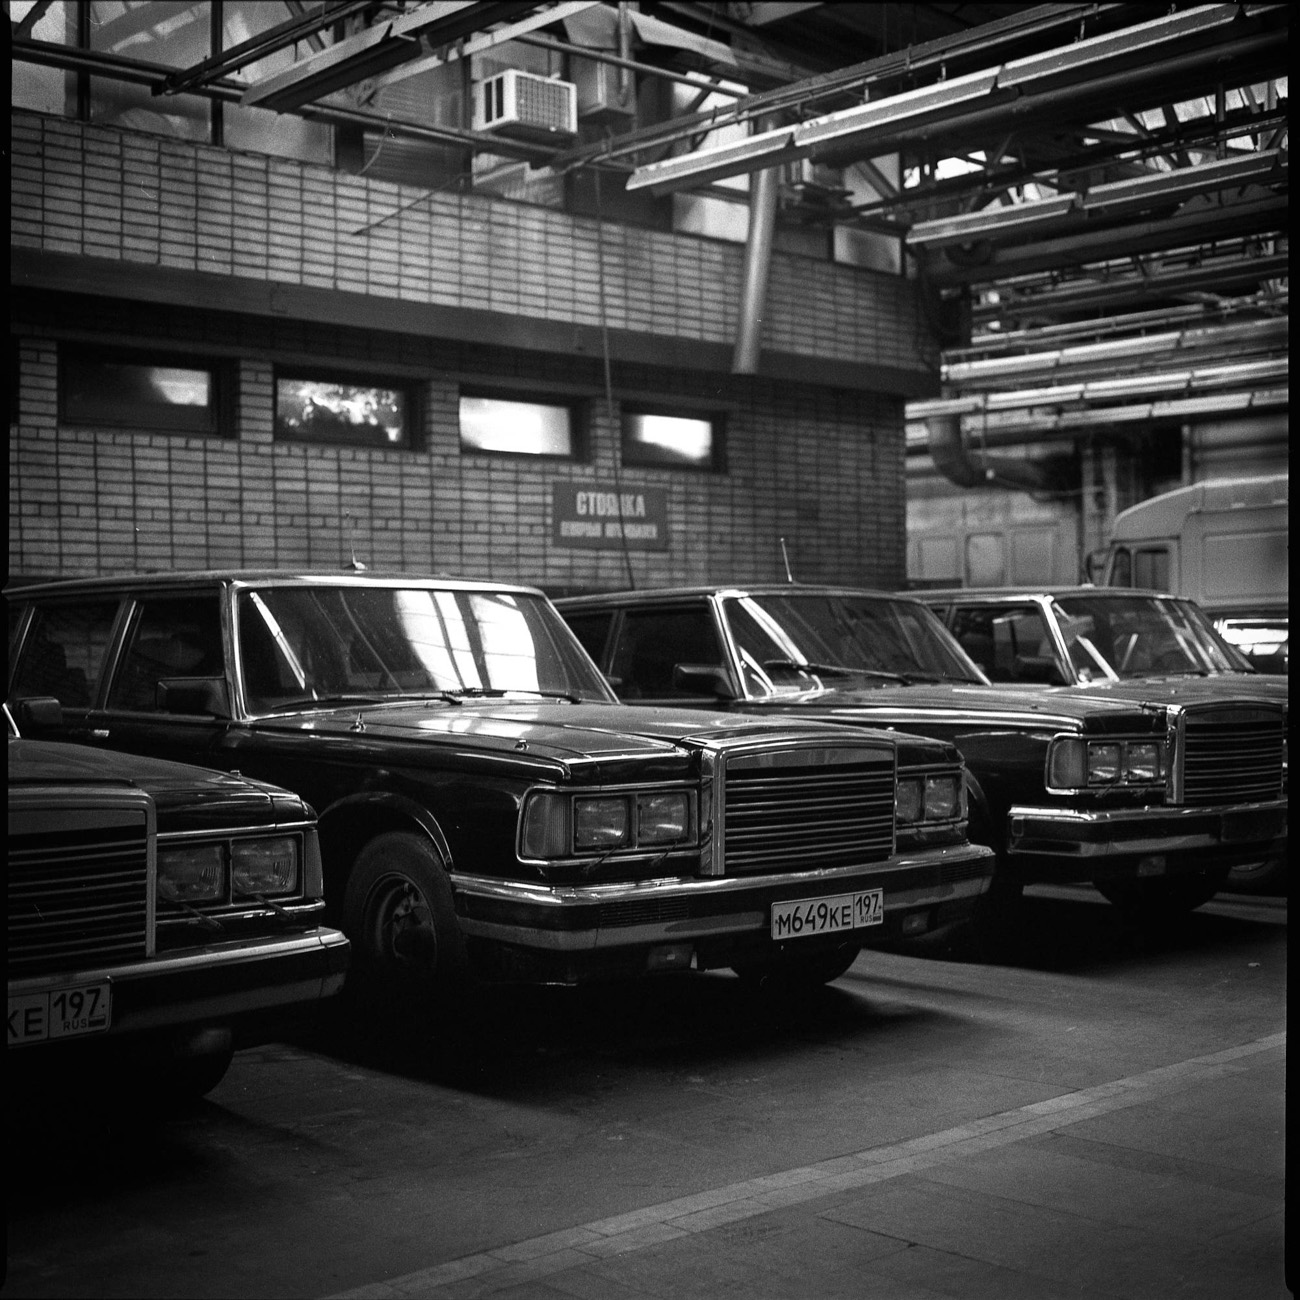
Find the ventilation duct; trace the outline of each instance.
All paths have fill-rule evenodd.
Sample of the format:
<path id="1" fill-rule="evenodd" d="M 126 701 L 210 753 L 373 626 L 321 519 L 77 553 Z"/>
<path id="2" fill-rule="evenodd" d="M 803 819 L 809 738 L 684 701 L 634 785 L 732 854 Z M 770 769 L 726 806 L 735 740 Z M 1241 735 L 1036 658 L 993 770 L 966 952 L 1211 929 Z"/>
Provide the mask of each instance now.
<path id="1" fill-rule="evenodd" d="M 965 488 L 996 485 L 1013 487 L 1026 491 L 1043 491 L 1050 487 L 1044 470 L 1031 461 L 980 454 L 974 458 L 964 439 L 959 415 L 934 415 L 927 419 L 928 447 L 932 460 L 939 472 L 958 486 Z"/>

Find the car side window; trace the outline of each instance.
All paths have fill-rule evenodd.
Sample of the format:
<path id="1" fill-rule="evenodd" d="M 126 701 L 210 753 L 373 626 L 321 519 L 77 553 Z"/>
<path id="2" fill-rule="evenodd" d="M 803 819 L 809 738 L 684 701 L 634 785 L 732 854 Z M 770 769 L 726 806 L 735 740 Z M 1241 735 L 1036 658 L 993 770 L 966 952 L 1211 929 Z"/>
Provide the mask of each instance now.
<path id="1" fill-rule="evenodd" d="M 100 676 L 118 608 L 117 598 L 103 600 L 85 600 L 73 605 L 51 605 L 36 608 L 15 669 L 10 691 L 12 699 L 54 696 L 66 708 L 88 708 L 92 701 L 96 682 Z"/>
<path id="2" fill-rule="evenodd" d="M 612 611 L 566 612 L 565 620 L 584 648 L 598 666 L 603 664 L 613 615 Z"/>
<path id="3" fill-rule="evenodd" d="M 176 678 L 217 677 L 224 675 L 220 612 L 216 595 L 197 597 L 160 597 L 141 601 L 123 660 L 109 694 L 109 708 L 148 712 L 164 712 L 160 683 Z"/>
<path id="4" fill-rule="evenodd" d="M 1050 679 L 1055 660 L 1055 649 L 1049 629 L 1039 609 L 1035 605 L 1013 606 L 1000 605 L 993 607 L 956 607 L 953 612 L 951 631 L 966 652 L 985 672 L 993 682 L 1045 681 Z"/>
<path id="5" fill-rule="evenodd" d="M 622 682 L 618 689 L 621 699 L 698 698 L 699 690 L 685 689 L 674 685 L 673 670 L 677 664 L 721 666 L 726 662 L 710 610 L 702 605 L 695 608 L 630 610 L 624 612 L 621 634 L 610 667 L 610 676 Z"/>

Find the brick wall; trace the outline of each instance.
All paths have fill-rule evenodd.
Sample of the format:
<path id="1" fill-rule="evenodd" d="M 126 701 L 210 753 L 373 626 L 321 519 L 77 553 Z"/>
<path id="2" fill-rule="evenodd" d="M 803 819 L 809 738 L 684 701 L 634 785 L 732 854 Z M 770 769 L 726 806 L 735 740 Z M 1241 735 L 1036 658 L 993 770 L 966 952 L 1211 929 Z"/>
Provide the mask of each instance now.
<path id="1" fill-rule="evenodd" d="M 623 553 L 559 548 L 550 541 L 550 491 L 554 480 L 612 481 L 617 436 L 601 399 L 591 401 L 591 461 L 559 464 L 461 453 L 458 434 L 459 375 L 488 375 L 602 391 L 600 360 L 213 312 L 68 296 L 22 298 L 15 309 L 20 411 L 10 437 L 10 573 L 31 575 L 250 564 L 338 566 L 354 552 L 368 564 L 533 582 L 557 591 L 627 585 Z M 566 214 L 481 198 L 419 193 L 296 163 L 14 113 L 11 240 L 15 246 L 498 311 L 579 324 L 600 324 L 596 225 Z M 623 487 L 660 486 L 667 492 L 670 549 L 631 554 L 636 585 L 780 578 L 783 535 L 799 578 L 901 586 L 904 576 L 903 398 L 867 392 L 698 372 L 666 372 L 629 364 L 614 367 L 615 389 L 721 402 L 728 410 L 726 474 L 623 469 Z M 237 410 L 232 438 L 204 438 L 60 426 L 57 399 L 58 339 L 71 335 L 180 345 L 236 358 Z M 774 259 L 766 347 L 923 369 L 928 346 L 908 283 L 873 273 L 780 255 Z M 733 339 L 742 249 L 693 238 L 610 226 L 600 233 L 609 326 L 728 343 Z M 272 363 L 291 357 L 398 365 L 421 377 L 423 434 L 412 451 L 305 446 L 272 439 Z"/>
<path id="2" fill-rule="evenodd" d="M 245 154 L 17 111 L 12 114 L 11 241 L 12 245 L 529 316 L 731 344 L 735 334 L 744 251 L 737 245 L 590 221 L 567 213 L 477 196 L 424 192 L 295 161 Z M 926 371 L 938 362 L 908 280 L 779 253 L 774 257 L 763 346 L 785 352 Z M 598 289 L 604 279 L 604 321 Z"/>

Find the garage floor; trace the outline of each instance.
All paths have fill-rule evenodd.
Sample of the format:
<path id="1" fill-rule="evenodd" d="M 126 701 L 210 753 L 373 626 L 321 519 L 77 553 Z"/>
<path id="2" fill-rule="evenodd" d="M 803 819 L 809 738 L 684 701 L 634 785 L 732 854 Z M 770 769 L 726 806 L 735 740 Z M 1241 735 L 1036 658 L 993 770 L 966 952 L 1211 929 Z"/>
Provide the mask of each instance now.
<path id="1" fill-rule="evenodd" d="M 1284 1296 L 1286 900 L 1223 896 L 1160 935 L 1132 933 L 1091 890 L 1033 890 L 1025 903 L 1023 944 L 1008 960 L 865 953 L 846 976 L 806 1006 L 775 1012 L 726 974 L 678 977 L 653 988 L 527 995 L 495 1009 L 475 1058 L 454 1060 L 425 1041 L 343 1039 L 333 1030 L 244 1052 L 208 1100 L 181 1113 L 128 1120 L 80 1106 L 9 1113 L 7 1296 L 68 1296 L 631 1297 L 741 1297 L 1037 1300 L 1194 1297 L 1264 1300 Z"/>

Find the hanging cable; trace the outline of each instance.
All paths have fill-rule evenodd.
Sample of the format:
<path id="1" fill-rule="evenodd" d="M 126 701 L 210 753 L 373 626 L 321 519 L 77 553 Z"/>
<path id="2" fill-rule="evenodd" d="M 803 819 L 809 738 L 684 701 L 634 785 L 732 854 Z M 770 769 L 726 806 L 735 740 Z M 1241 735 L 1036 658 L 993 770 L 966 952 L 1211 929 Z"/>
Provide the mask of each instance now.
<path id="1" fill-rule="evenodd" d="M 600 168 L 593 168 L 595 187 L 595 206 L 597 225 L 598 298 L 600 315 L 605 392 L 608 423 L 614 435 L 613 460 L 614 479 L 619 508 L 617 517 L 622 551 L 626 569 L 629 589 L 635 590 L 636 585 L 622 512 L 623 498 L 621 475 L 621 423 L 617 420 L 613 398 L 611 361 L 605 287 L 603 245 L 603 221 L 601 203 Z"/>

